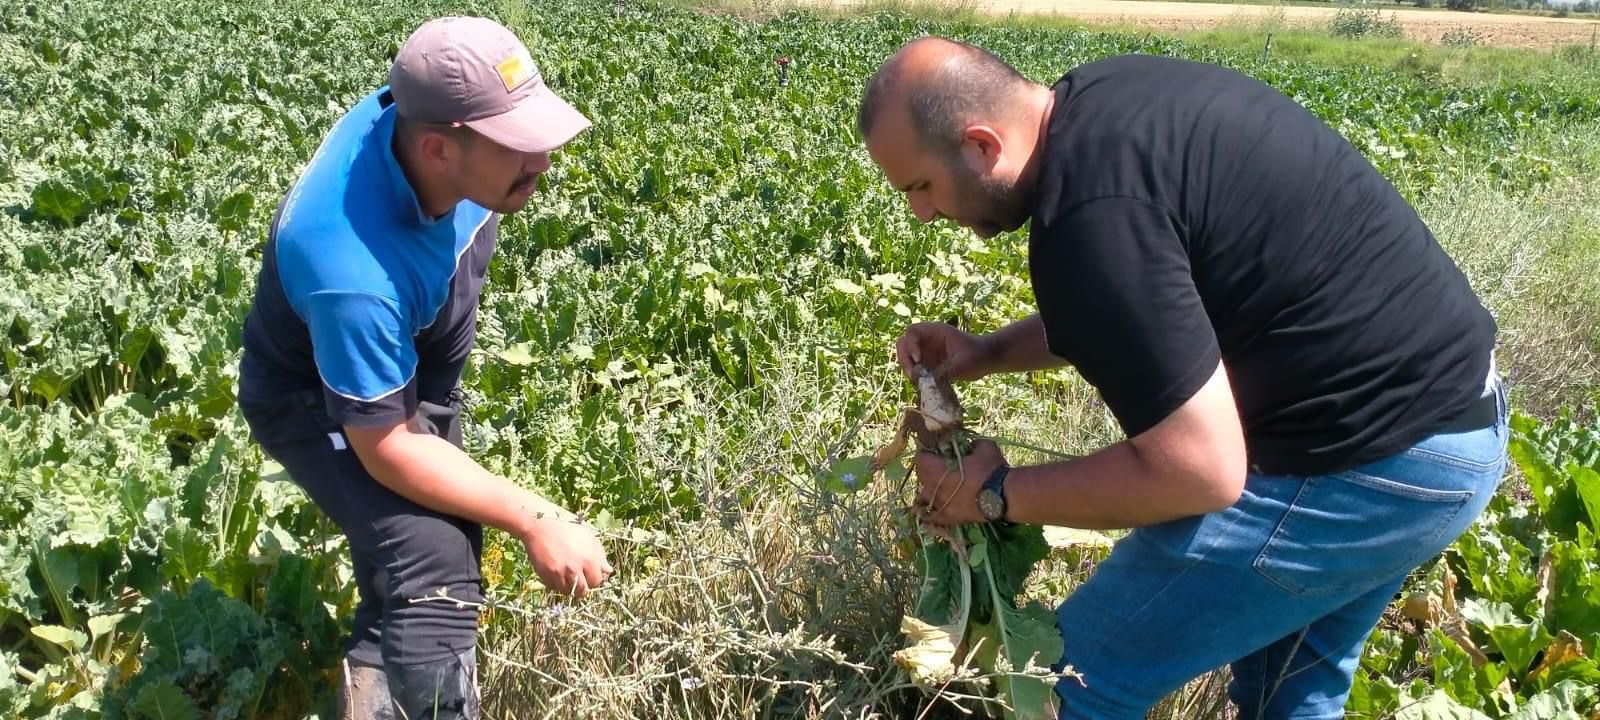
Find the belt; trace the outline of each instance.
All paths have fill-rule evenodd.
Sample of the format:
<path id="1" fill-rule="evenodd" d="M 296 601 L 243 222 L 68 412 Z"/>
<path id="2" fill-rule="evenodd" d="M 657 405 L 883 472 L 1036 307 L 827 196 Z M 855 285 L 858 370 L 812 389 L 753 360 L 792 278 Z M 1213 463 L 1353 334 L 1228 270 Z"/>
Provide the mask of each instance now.
<path id="1" fill-rule="evenodd" d="M 1479 396 L 1463 411 L 1436 432 L 1443 434 L 1463 433 L 1483 429 L 1494 425 L 1500 418 L 1498 390 L 1492 389 Z"/>

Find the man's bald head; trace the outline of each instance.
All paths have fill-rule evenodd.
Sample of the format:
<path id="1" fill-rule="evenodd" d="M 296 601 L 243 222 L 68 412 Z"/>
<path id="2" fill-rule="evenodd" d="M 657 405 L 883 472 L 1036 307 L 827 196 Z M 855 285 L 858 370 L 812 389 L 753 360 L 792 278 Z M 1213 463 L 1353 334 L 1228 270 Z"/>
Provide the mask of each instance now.
<path id="1" fill-rule="evenodd" d="M 907 43 L 888 59 L 868 81 L 858 113 L 858 129 L 864 139 L 887 109 L 896 107 L 909 112 L 911 124 L 928 150 L 944 155 L 954 154 L 961 141 L 961 133 L 969 123 L 994 119 L 1014 107 L 1016 97 L 1033 83 L 999 57 L 981 47 L 936 37 L 924 37 Z"/>

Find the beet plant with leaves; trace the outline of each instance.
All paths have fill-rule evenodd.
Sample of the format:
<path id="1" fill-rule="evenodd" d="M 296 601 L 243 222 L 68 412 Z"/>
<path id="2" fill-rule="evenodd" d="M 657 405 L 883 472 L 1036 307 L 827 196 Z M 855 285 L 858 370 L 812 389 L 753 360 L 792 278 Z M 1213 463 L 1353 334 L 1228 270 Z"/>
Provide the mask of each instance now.
<path id="1" fill-rule="evenodd" d="M 954 701 L 975 700 L 994 714 L 1017 720 L 1057 717 L 1058 700 L 1052 684 L 1071 674 L 1070 667 L 1057 672 L 1051 668 L 1062 658 L 1062 638 L 1051 610 L 1039 602 L 1019 600 L 1029 574 L 1050 552 L 1041 526 L 1006 523 L 976 523 L 947 527 L 925 524 L 910 509 L 898 514 L 916 537 L 914 556 L 920 575 L 919 593 L 900 621 L 905 645 L 892 657 L 918 687 Z M 906 409 L 894 438 L 871 455 L 846 459 L 832 465 L 829 486 L 836 491 L 857 491 L 880 473 L 901 479 L 910 472 L 904 463 L 916 452 L 934 452 L 946 458 L 950 472 L 944 482 L 976 482 L 980 479 L 962 477 L 959 458 L 967 455 L 980 436 L 966 427 L 964 410 L 948 380 L 919 365 L 911 372 L 917 391 L 917 406 Z"/>

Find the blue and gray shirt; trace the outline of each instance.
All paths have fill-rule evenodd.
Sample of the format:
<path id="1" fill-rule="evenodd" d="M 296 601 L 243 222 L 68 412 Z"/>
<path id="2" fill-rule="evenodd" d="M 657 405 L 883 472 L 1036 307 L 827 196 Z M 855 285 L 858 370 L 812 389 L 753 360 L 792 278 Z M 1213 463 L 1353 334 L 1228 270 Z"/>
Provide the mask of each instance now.
<path id="1" fill-rule="evenodd" d="M 382 88 L 360 101 L 336 124 L 278 207 L 269 230 L 255 301 L 244 325 L 239 401 L 270 401 L 296 391 L 321 389 L 329 415 L 340 424 L 371 427 L 401 423 L 415 413 L 419 399 L 443 404 L 458 382 L 475 339 L 478 298 L 495 245 L 498 215 L 466 199 L 441 218 L 426 217 L 392 150 L 396 113 L 388 88 Z"/>

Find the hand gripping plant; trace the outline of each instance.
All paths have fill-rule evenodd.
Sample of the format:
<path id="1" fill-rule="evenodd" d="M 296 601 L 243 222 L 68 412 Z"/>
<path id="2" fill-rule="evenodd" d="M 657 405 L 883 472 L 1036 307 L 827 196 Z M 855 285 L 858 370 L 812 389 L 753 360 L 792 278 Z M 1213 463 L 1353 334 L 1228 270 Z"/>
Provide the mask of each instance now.
<path id="1" fill-rule="evenodd" d="M 916 532 L 915 556 L 921 580 L 918 595 L 901 622 L 905 645 L 892 656 L 916 686 L 949 698 L 977 698 L 990 712 L 1001 713 L 1009 720 L 1056 718 L 1058 699 L 1052 685 L 1071 671 L 1052 672 L 1062 653 L 1062 638 L 1051 610 L 1035 600 L 1018 605 L 1017 599 L 1030 572 L 1050 551 L 1040 526 L 978 522 L 949 528 L 924 524 L 908 509 L 901 515 Z M 964 411 L 949 381 L 918 365 L 912 372 L 917 391 L 917 406 L 906 410 L 894 439 L 870 456 L 843 460 L 833 466 L 834 490 L 857 490 L 880 471 L 904 477 L 908 440 L 915 436 L 916 450 L 934 452 L 948 459 L 954 483 L 978 480 L 959 477 L 959 458 L 968 454 L 977 436 L 965 427 Z M 970 694 L 950 692 L 958 683 L 972 688 Z"/>

